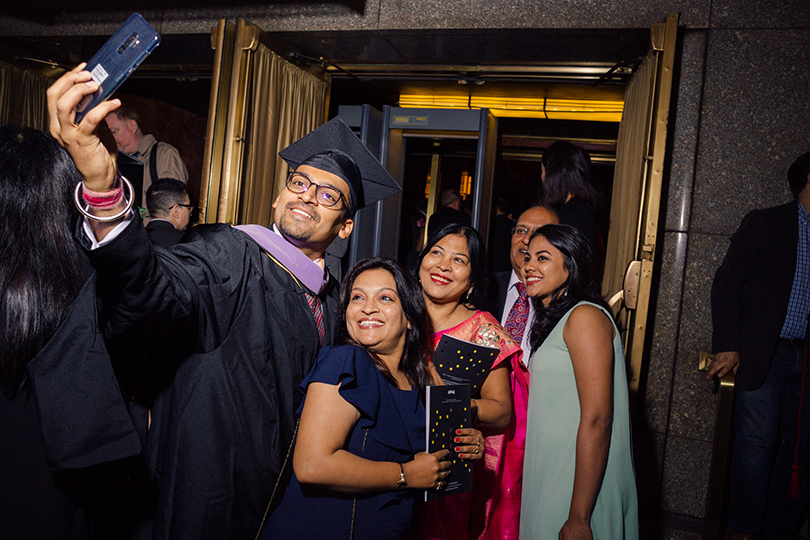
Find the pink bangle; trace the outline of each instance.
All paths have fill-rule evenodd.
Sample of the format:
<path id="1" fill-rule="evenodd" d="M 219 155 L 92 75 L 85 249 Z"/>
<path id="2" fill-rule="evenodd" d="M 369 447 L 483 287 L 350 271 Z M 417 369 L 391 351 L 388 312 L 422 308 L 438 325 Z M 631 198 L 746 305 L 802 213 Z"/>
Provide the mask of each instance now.
<path id="1" fill-rule="evenodd" d="M 123 197 L 123 186 L 120 174 L 116 179 L 117 186 L 111 190 L 103 192 L 97 192 L 90 190 L 83 186 L 82 189 L 83 198 L 88 207 L 98 209 L 109 209 L 118 205 Z"/>

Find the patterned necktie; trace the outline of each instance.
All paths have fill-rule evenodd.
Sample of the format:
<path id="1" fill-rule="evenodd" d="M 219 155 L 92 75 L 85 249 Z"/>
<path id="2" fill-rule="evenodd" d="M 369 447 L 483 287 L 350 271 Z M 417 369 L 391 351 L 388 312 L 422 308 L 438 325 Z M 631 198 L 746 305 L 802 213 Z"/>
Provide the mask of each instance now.
<path id="1" fill-rule="evenodd" d="M 322 304 L 320 300 L 317 296 L 312 296 L 307 293 L 305 293 L 307 301 L 314 317 L 319 336 L 319 346 L 323 347 L 325 332 L 325 328 L 323 318 Z"/>
<path id="2" fill-rule="evenodd" d="M 516 285 L 518 292 L 518 298 L 513 305 L 507 317 L 504 327 L 510 336 L 516 343 L 521 344 L 526 328 L 529 312 L 529 305 L 524 284 L 519 281 Z"/>

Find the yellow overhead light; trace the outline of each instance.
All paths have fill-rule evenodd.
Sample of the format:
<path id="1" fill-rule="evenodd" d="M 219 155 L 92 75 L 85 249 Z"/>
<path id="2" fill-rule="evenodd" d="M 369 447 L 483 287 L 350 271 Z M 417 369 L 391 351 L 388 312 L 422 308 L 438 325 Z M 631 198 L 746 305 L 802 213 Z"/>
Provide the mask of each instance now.
<path id="1" fill-rule="evenodd" d="M 476 109 L 487 108 L 495 117 L 520 117 L 618 122 L 622 119 L 623 100 L 593 100 L 571 99 L 525 98 L 491 96 L 445 96 L 404 94 L 399 97 L 399 107 L 414 108 Z"/>

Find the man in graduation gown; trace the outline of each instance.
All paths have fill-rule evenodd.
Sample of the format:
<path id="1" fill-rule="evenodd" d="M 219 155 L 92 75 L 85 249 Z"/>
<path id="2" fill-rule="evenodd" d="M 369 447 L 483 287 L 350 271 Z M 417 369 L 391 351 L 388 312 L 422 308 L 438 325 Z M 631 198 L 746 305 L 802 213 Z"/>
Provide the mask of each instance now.
<path id="1" fill-rule="evenodd" d="M 275 227 L 214 225 L 195 227 L 169 252 L 155 252 L 141 224 L 131 211 L 109 222 L 97 220 L 123 212 L 126 200 L 111 208 L 91 207 L 78 235 L 98 273 L 99 291 L 107 315 L 103 328 L 108 341 L 137 339 L 149 357 L 163 359 L 147 368 L 145 380 L 154 399 L 146 455 L 153 468 L 157 496 L 152 538 L 254 538 L 276 489 L 274 501 L 283 493 L 282 470 L 289 467 L 295 424 L 295 412 L 302 399 L 297 387 L 312 366 L 320 347 L 334 342 L 337 329 L 337 284 L 322 267 L 323 250 L 337 237 L 346 238 L 352 231 L 354 211 L 401 189 L 340 119 L 334 119 L 279 153 L 295 170 L 275 202 Z M 82 96 L 95 90 L 88 73 L 75 69 L 58 80 L 48 92 L 52 134 L 67 148 L 84 177 L 84 198 L 87 203 L 111 197 L 120 184 L 113 159 L 96 131 L 100 120 L 119 105 L 116 99 L 98 106 L 76 127 L 72 111 Z"/>

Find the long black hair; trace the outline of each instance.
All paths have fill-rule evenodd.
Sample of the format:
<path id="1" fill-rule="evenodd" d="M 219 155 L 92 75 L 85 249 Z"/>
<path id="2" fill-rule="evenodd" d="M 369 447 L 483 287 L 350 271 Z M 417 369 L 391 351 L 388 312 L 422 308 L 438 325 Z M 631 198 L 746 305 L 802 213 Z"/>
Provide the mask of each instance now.
<path id="1" fill-rule="evenodd" d="M 0 383 L 5 394 L 12 395 L 24 379 L 25 366 L 50 339 L 64 318 L 88 275 L 83 255 L 73 238 L 72 224 L 77 213 L 71 201 L 72 191 L 82 178 L 66 151 L 50 136 L 38 130 L 8 125 L 0 127 L 0 250 L 2 256 L 0 263 Z"/>
<path id="2" fill-rule="evenodd" d="M 539 347 L 563 316 L 580 301 L 587 301 L 608 308 L 607 304 L 597 291 L 595 286 L 593 266 L 594 255 L 589 241 L 579 230 L 570 225 L 545 225 L 534 232 L 530 241 L 542 236 L 563 255 L 563 264 L 568 274 L 568 279 L 550 294 L 551 300 L 548 306 L 543 306 L 539 298 L 531 298 L 535 309 L 535 316 L 530 335 L 530 344 L 533 353 Z"/>
<path id="3" fill-rule="evenodd" d="M 567 141 L 556 141 L 545 150 L 542 157 L 542 163 L 545 170 L 541 202 L 545 205 L 557 210 L 566 202 L 569 193 L 580 199 L 593 209 L 599 204 L 599 192 L 592 186 L 590 169 L 591 163 L 589 154 L 579 146 Z"/>
<path id="4" fill-rule="evenodd" d="M 464 294 L 461 299 L 461 304 L 468 304 L 475 307 L 481 307 L 485 305 L 487 298 L 488 282 L 486 270 L 486 251 L 483 239 L 478 231 L 471 227 L 456 223 L 450 223 L 437 230 L 430 236 L 426 245 L 420 254 L 416 264 L 415 270 L 418 275 L 424 258 L 440 240 L 449 235 L 459 235 L 465 238 L 467 242 L 470 264 L 470 273 L 469 284 L 472 288 L 470 295 Z"/>
<path id="5" fill-rule="evenodd" d="M 346 330 L 346 310 L 350 302 L 352 288 L 357 277 L 365 271 L 380 269 L 387 271 L 393 276 L 404 315 L 411 325 L 406 332 L 405 344 L 398 368 L 403 372 L 413 387 L 419 390 L 424 399 L 425 388 L 430 382 L 430 376 L 428 372 L 428 362 L 432 354 L 432 329 L 421 289 L 415 278 L 403 267 L 392 259 L 376 257 L 361 260 L 351 267 L 342 283 L 340 295 L 340 326 L 344 334 L 344 340 L 349 343 L 353 343 Z M 389 382 L 396 385 L 396 381 L 386 365 L 377 355 L 369 351 L 375 365 Z"/>

